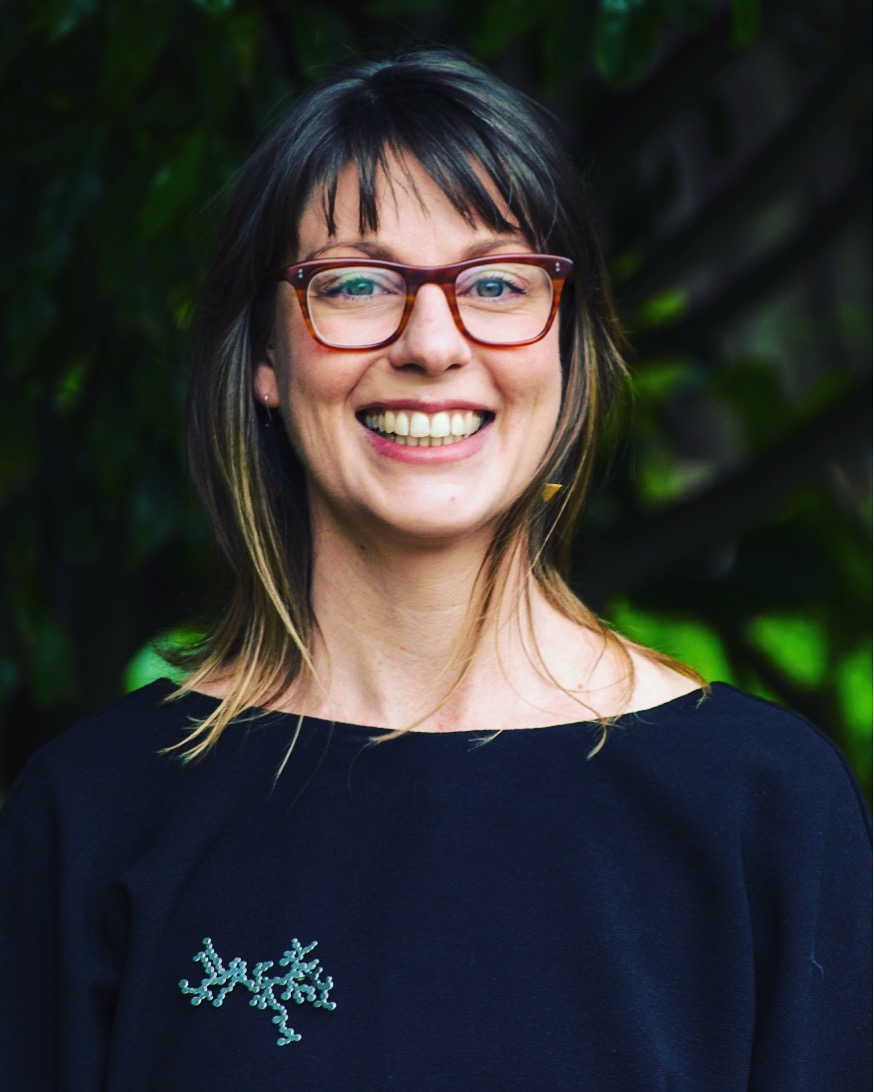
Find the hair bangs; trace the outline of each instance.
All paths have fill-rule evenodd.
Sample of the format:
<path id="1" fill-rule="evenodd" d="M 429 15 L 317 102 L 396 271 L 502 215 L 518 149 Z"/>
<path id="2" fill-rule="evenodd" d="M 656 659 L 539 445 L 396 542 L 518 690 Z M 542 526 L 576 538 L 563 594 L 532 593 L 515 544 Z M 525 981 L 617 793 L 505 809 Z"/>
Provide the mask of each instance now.
<path id="1" fill-rule="evenodd" d="M 555 224 L 555 198 L 547 173 L 528 162 L 524 142 L 514 137 L 508 124 L 504 132 L 496 133 L 494 123 L 461 105 L 447 102 L 445 95 L 429 95 L 421 90 L 417 96 L 388 97 L 369 93 L 349 97 L 330 119 L 328 131 L 313 145 L 304 186 L 295 187 L 286 218 L 294 234 L 305 204 L 318 194 L 329 235 L 336 235 L 336 196 L 339 174 L 351 166 L 358 177 L 359 229 L 362 235 L 378 231 L 380 193 L 399 184 L 398 169 L 407 160 L 417 161 L 445 195 L 454 209 L 470 224 L 479 221 L 497 234 L 521 231 L 536 250 L 547 246 Z M 410 171 L 403 181 L 415 195 L 416 189 Z"/>

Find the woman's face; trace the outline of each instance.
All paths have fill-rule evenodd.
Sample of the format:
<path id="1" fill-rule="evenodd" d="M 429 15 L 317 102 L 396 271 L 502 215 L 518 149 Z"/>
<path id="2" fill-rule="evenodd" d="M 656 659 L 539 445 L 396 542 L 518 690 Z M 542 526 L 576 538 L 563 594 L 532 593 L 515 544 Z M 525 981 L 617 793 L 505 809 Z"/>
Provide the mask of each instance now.
<path id="1" fill-rule="evenodd" d="M 378 350 L 337 351 L 317 343 L 308 332 L 294 290 L 285 282 L 279 285 L 273 338 L 255 372 L 255 395 L 260 403 L 280 407 L 292 442 L 307 474 L 314 530 L 360 538 L 375 534 L 386 540 L 438 545 L 469 535 L 491 536 L 495 521 L 530 482 L 551 439 L 559 411 L 562 386 L 557 322 L 541 341 L 523 347 L 497 348 L 473 344 L 457 329 L 442 288 L 427 283 L 420 288 L 408 323 L 398 341 Z M 375 258 L 413 265 L 443 265 L 478 257 L 532 251 L 521 234 L 495 234 L 482 223 L 468 224 L 417 162 L 407 161 L 394 169 L 390 186 L 383 178 L 378 189 L 379 230 L 360 235 L 357 172 L 350 166 L 340 173 L 336 197 L 336 235 L 329 235 L 319 194 L 305 208 L 300 225 L 300 261 L 318 258 Z M 400 443 L 386 427 L 404 413 L 413 431 L 441 432 L 447 421 L 455 434 L 461 418 L 471 435 L 447 445 L 423 447 Z"/>

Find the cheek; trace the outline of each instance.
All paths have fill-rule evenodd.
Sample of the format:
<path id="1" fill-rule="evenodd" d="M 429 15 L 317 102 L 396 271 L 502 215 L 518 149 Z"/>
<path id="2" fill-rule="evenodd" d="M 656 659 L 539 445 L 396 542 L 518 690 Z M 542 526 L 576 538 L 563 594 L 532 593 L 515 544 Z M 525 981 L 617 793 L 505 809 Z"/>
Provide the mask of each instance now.
<path id="1" fill-rule="evenodd" d="M 556 352 L 532 364 L 532 380 L 537 374 L 539 381 L 532 391 L 531 418 L 529 428 L 529 434 L 532 442 L 531 451 L 532 457 L 539 459 L 544 455 L 555 435 L 561 413 L 563 394 L 563 378 L 561 366 Z"/>
<path id="2" fill-rule="evenodd" d="M 341 448 L 349 443 L 350 431 L 357 427 L 350 400 L 362 371 L 355 360 L 337 354 L 314 343 L 298 343 L 287 359 L 283 388 L 285 392 L 283 414 L 290 439 L 298 454 L 307 465 L 336 459 Z"/>
<path id="3" fill-rule="evenodd" d="M 302 420 L 308 417 L 318 417 L 328 414 L 338 414 L 343 412 L 358 375 L 354 370 L 345 367 L 327 352 L 303 350 L 299 347 L 288 364 L 285 382 L 289 411 L 291 415 Z"/>
<path id="4" fill-rule="evenodd" d="M 540 353 L 534 354 L 524 362 L 524 370 L 518 377 L 520 401 L 529 403 L 544 427 L 553 428 L 559 416 L 563 393 L 563 375 L 559 357 L 557 340 L 554 344 L 551 333 Z"/>

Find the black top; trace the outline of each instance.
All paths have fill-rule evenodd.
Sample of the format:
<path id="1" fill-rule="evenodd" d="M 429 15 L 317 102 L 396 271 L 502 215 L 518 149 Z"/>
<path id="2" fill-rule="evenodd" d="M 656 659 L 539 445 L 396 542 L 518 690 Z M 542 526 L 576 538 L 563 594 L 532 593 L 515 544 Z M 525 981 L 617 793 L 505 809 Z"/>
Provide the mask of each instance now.
<path id="1" fill-rule="evenodd" d="M 834 745 L 800 717 L 722 684 L 620 719 L 600 754 L 587 758 L 599 732 L 591 723 L 507 731 L 482 744 L 483 733 L 415 734 L 369 746 L 375 730 L 307 718 L 285 771 L 273 779 L 299 718 L 274 712 L 229 728 L 209 758 L 191 765 L 159 752 L 215 705 L 198 694 L 164 705 L 172 685 L 159 681 L 75 728 L 39 752 L 15 786 L 0 825 L 0 1087 L 18 1090 L 199 1092 L 505 1090 L 848 1092 L 871 1088 L 868 1030 L 868 827 L 858 788 Z"/>

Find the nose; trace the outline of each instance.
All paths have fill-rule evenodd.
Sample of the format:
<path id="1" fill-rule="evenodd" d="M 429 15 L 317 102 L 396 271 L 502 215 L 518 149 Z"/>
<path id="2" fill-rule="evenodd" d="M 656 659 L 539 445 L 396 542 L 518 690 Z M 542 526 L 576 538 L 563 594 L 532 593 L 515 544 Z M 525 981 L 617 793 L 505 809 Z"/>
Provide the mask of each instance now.
<path id="1" fill-rule="evenodd" d="M 456 324 L 444 288 L 434 284 L 424 284 L 419 288 L 407 323 L 398 339 L 388 347 L 389 360 L 396 367 L 414 367 L 430 374 L 439 374 L 453 367 L 464 366 L 471 358 L 471 344 Z"/>

